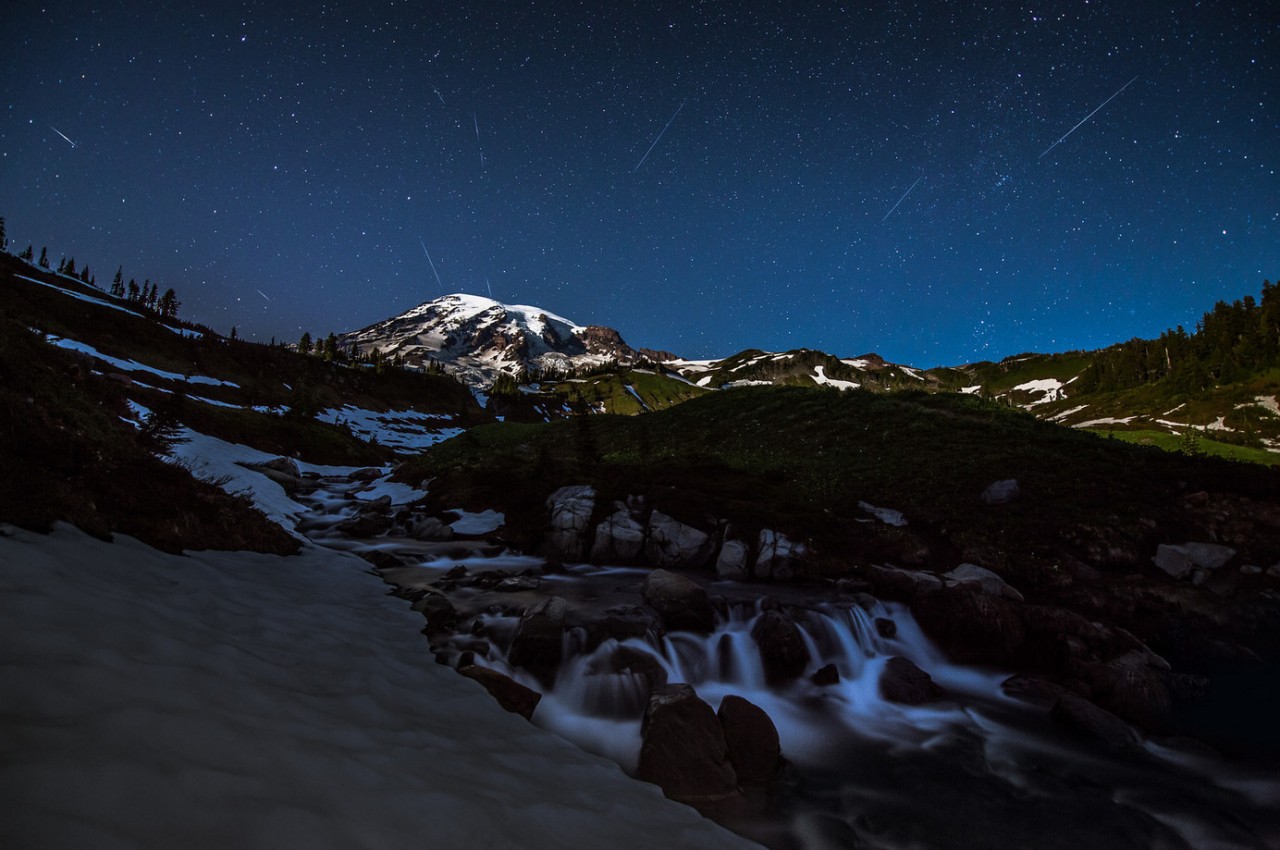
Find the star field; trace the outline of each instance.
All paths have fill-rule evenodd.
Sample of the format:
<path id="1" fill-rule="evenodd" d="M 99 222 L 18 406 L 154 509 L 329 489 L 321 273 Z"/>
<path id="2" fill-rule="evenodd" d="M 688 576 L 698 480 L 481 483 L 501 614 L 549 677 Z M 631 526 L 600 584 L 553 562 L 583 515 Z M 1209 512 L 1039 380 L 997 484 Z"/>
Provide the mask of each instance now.
<path id="1" fill-rule="evenodd" d="M 177 288 L 186 317 L 261 340 L 356 329 L 448 292 L 465 291 L 618 328 L 629 342 L 698 357 L 725 356 L 745 347 L 815 347 L 846 357 L 872 351 L 919 367 L 1101 345 L 1193 322 L 1218 299 L 1238 299 L 1280 275 L 1280 10 L 1268 2 L 1073 2 L 1037 3 L 491 3 L 323 2 L 292 11 L 272 4 L 19 3 L 9 12 L 0 75 L 0 206 L 14 253 L 30 244 L 90 265 L 104 289 L 115 269 Z"/>

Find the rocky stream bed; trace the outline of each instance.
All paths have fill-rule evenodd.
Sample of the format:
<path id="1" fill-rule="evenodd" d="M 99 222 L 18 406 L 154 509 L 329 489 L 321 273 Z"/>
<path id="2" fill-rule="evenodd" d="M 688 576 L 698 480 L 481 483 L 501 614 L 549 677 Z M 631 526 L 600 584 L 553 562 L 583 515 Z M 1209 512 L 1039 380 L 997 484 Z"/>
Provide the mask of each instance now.
<path id="1" fill-rule="evenodd" d="M 503 518 L 491 512 L 428 516 L 370 488 L 380 470 L 299 480 L 295 497 L 312 509 L 298 528 L 319 544 L 360 554 L 394 594 L 425 616 L 424 634 L 437 660 L 484 685 L 503 707 L 598 754 L 734 830 L 771 848 L 1268 848 L 1280 844 L 1280 779 L 1264 768 L 1229 761 L 1191 740 L 1156 738 L 1063 686 L 1010 669 L 954 663 L 965 651 L 945 653 L 926 636 L 908 604 L 873 597 L 866 582 L 811 584 L 735 580 L 717 572 L 565 563 L 510 551 L 490 537 Z M 880 566 L 883 586 L 954 585 L 977 616 L 998 617 L 1017 591 L 975 565 L 941 576 Z M 1105 669 L 1139 682 L 1162 661 L 1130 637 Z"/>

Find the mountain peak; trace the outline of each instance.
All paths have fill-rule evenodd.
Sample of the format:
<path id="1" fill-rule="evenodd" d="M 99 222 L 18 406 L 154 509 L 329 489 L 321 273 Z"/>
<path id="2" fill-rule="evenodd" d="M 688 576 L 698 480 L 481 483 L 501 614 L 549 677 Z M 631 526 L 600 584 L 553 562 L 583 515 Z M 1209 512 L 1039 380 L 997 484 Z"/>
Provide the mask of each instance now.
<path id="1" fill-rule="evenodd" d="M 341 344 L 353 345 L 363 354 L 377 349 L 383 356 L 399 357 L 412 366 L 436 362 L 478 388 L 490 386 L 500 372 L 517 373 L 523 370 L 555 369 L 571 371 L 612 361 L 628 365 L 638 356 L 614 329 L 597 326 L 584 326 L 536 306 L 505 304 L 486 297 L 455 292 L 424 303 L 397 316 L 340 337 Z"/>

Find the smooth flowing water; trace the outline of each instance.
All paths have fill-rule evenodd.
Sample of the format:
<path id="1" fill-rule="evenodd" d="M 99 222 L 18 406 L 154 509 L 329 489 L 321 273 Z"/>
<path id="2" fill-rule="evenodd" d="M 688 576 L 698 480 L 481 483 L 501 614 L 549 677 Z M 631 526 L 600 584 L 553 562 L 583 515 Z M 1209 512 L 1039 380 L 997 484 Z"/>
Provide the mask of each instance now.
<path id="1" fill-rule="evenodd" d="M 711 582 L 708 592 L 726 599 L 711 635 L 677 632 L 593 641 L 581 626 L 564 632 L 561 664 L 550 688 L 510 662 L 507 654 L 519 622 L 518 611 L 551 596 L 561 596 L 579 611 L 638 603 L 645 570 L 583 566 L 541 578 L 538 589 L 507 593 L 459 587 L 448 593 L 460 611 L 471 612 L 456 642 L 437 649 L 446 662 L 469 650 L 478 664 L 493 668 L 544 694 L 532 721 L 634 772 L 641 743 L 640 720 L 654 684 L 686 682 L 715 709 L 727 694 L 742 696 L 766 711 L 778 728 L 784 755 L 792 766 L 770 792 L 705 811 L 729 827 L 773 848 L 1101 848 L 1184 850 L 1280 847 L 1280 778 L 1183 746 L 1148 741 L 1141 755 L 1114 756 L 1061 730 L 1038 708 L 1004 695 L 1000 685 L 1010 674 L 953 664 L 922 633 L 906 606 L 870 600 L 836 600 L 799 590 Z M 352 510 L 349 481 L 331 479 L 312 498 L 318 512 L 303 523 L 317 541 L 350 550 L 380 549 L 413 560 L 427 581 L 461 565 L 471 573 L 538 569 L 541 560 L 511 553 L 483 558 L 456 544 L 447 547 L 388 536 L 360 542 L 332 536 L 329 528 Z M 784 604 L 795 618 L 810 659 L 804 675 L 782 686 L 769 686 L 752 630 L 768 593 L 785 593 Z M 910 659 L 944 689 L 943 699 L 923 705 L 903 705 L 884 700 L 878 682 L 888 660 L 896 656 Z M 835 665 L 840 681 L 820 687 L 809 676 L 826 665 Z M 878 630 L 876 619 L 892 621 L 894 629 Z"/>

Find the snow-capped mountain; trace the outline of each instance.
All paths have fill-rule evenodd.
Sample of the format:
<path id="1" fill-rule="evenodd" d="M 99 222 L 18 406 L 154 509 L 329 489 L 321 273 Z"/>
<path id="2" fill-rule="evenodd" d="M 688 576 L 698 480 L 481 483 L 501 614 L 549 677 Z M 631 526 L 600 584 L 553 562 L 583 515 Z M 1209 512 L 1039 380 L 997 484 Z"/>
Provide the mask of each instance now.
<path id="1" fill-rule="evenodd" d="M 580 325 L 535 306 L 504 304 L 484 297 L 454 293 L 422 304 L 404 313 L 340 337 L 340 344 L 353 346 L 364 355 L 376 350 L 386 357 L 400 357 L 409 365 L 436 363 L 475 386 L 490 386 L 499 373 L 515 374 L 524 369 L 557 369 L 572 370 L 614 362 L 627 366 L 639 357 L 614 328 Z"/>

